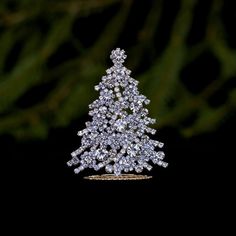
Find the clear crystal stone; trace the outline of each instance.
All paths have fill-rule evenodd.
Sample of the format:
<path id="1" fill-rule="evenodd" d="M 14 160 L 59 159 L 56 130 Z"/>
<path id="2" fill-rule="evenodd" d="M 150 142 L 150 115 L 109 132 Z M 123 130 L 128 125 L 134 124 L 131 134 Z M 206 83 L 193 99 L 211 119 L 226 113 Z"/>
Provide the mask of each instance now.
<path id="1" fill-rule="evenodd" d="M 97 91 L 99 91 L 99 89 L 100 89 L 98 85 L 97 85 L 93 88 Z"/>
<path id="2" fill-rule="evenodd" d="M 152 169 L 152 166 L 148 164 L 144 167 L 149 171 L 153 170 Z"/>
<path id="3" fill-rule="evenodd" d="M 77 135 L 80 136 L 84 135 L 83 134 L 83 130 L 79 131 L 78 131 Z"/>
<path id="4" fill-rule="evenodd" d="M 111 165 L 106 165 L 105 170 L 107 173 L 112 173 L 113 171 L 113 166 Z"/>
<path id="5" fill-rule="evenodd" d="M 99 169 L 105 166 L 104 165 L 104 164 L 100 162 L 99 164 L 98 162 L 98 167 Z"/>
<path id="6" fill-rule="evenodd" d="M 106 70 L 107 74 L 111 74 L 112 73 L 111 69 L 108 69 Z"/>
<path id="7" fill-rule="evenodd" d="M 124 154 L 126 151 L 123 147 L 120 151 L 120 152 Z"/>
<path id="8" fill-rule="evenodd" d="M 166 168 L 168 165 L 168 163 L 164 162 L 163 161 L 162 166 Z"/>
<path id="9" fill-rule="evenodd" d="M 127 153 L 128 154 L 132 157 L 134 157 L 136 154 L 136 152 L 133 148 L 129 147 L 128 146 Z"/>
<path id="10" fill-rule="evenodd" d="M 150 131 L 153 136 L 156 132 L 156 130 L 152 129 Z"/>
<path id="11" fill-rule="evenodd" d="M 136 165 L 135 170 L 137 173 L 140 173 L 144 170 L 143 169 L 141 166 L 137 166 Z"/>
<path id="12" fill-rule="evenodd" d="M 81 171 L 77 168 L 75 170 L 74 168 L 74 173 L 77 174 Z"/>
<path id="13" fill-rule="evenodd" d="M 76 157 L 76 152 L 72 152 L 71 155 L 72 157 Z"/>
<path id="14" fill-rule="evenodd" d="M 84 166 L 80 165 L 82 166 L 78 166 L 80 167 L 74 169 L 74 173 L 77 174 L 83 170 L 84 170 Z"/>
<path id="15" fill-rule="evenodd" d="M 157 157 L 162 160 L 165 156 L 164 152 L 162 151 L 158 151 L 157 153 Z"/>
<path id="16" fill-rule="evenodd" d="M 161 148 L 164 146 L 164 143 L 160 142 L 158 142 L 158 147 Z"/>
<path id="17" fill-rule="evenodd" d="M 67 165 L 71 167 L 73 164 L 71 160 L 67 162 Z"/>
<path id="18" fill-rule="evenodd" d="M 72 160 L 71 160 L 74 165 L 75 165 L 79 163 L 79 159 L 77 157 L 73 157 Z"/>
<path id="19" fill-rule="evenodd" d="M 119 169 L 115 169 L 114 172 L 115 175 L 118 176 L 121 174 L 121 170 Z"/>

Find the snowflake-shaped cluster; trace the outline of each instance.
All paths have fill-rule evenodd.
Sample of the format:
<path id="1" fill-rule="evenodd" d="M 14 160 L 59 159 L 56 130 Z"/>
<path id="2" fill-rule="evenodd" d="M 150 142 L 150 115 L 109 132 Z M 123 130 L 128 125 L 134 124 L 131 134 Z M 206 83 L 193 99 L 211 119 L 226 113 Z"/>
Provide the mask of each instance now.
<path id="1" fill-rule="evenodd" d="M 89 105 L 89 115 L 92 116 L 92 121 L 86 122 L 86 128 L 78 132 L 78 136 L 82 136 L 81 147 L 72 153 L 72 159 L 66 163 L 70 166 L 80 164 L 74 171 L 78 173 L 86 168 L 92 168 L 96 170 L 103 168 L 109 173 L 113 173 L 118 176 L 123 172 L 135 171 L 139 174 L 144 169 L 151 170 L 152 168 L 149 162 L 165 167 L 169 164 L 163 161 L 165 155 L 163 151 L 155 151 L 156 148 L 162 148 L 164 144 L 149 137 L 147 133 L 154 135 L 156 131 L 147 125 L 155 123 L 155 119 L 148 117 L 148 110 L 143 107 L 151 102 L 143 95 L 139 94 L 137 87 L 138 81 L 129 76 L 131 71 L 121 65 L 126 57 L 125 51 L 118 48 L 112 51 L 111 58 L 115 65 L 106 70 L 107 75 L 102 77 L 102 81 L 94 89 L 100 93 L 99 98 Z"/>
<path id="2" fill-rule="evenodd" d="M 127 57 L 124 50 L 121 50 L 120 48 L 116 48 L 118 49 L 112 50 L 110 57 L 112 61 L 115 64 L 113 65 L 120 66 L 125 62 L 124 61 L 126 58 Z"/>

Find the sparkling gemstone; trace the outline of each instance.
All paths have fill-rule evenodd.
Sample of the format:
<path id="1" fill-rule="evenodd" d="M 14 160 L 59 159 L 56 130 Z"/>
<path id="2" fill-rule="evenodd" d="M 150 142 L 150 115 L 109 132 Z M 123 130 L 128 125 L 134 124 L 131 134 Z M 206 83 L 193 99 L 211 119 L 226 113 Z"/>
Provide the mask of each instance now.
<path id="1" fill-rule="evenodd" d="M 97 91 L 99 91 L 99 89 L 100 89 L 98 85 L 97 85 L 93 88 Z"/>
<path id="2" fill-rule="evenodd" d="M 98 167 L 99 169 L 105 166 L 104 165 L 104 164 L 100 162 L 99 164 L 98 162 Z"/>
<path id="3" fill-rule="evenodd" d="M 162 151 L 158 151 L 157 154 L 157 158 L 161 159 L 162 160 L 165 156 L 164 152 Z"/>
<path id="4" fill-rule="evenodd" d="M 138 143 L 140 142 L 140 139 L 139 138 L 135 138 L 135 142 Z"/>
<path id="5" fill-rule="evenodd" d="M 115 125 L 118 131 L 120 131 L 120 132 L 124 130 L 126 125 L 126 122 L 121 120 L 122 119 L 120 119 L 116 121 Z"/>
<path id="6" fill-rule="evenodd" d="M 163 161 L 162 166 L 166 168 L 168 165 L 168 163 L 164 162 Z"/>
<path id="7" fill-rule="evenodd" d="M 152 170 L 152 166 L 148 164 L 144 167 L 149 171 Z"/>
<path id="8" fill-rule="evenodd" d="M 128 146 L 127 153 L 128 154 L 132 157 L 134 157 L 136 154 L 135 150 L 133 148 L 129 147 Z"/>
<path id="9" fill-rule="evenodd" d="M 112 115 L 111 119 L 112 118 L 114 121 L 117 117 L 117 115 Z"/>
<path id="10" fill-rule="evenodd" d="M 150 120 L 151 124 L 155 124 L 156 123 L 156 119 L 152 119 Z"/>
<path id="11" fill-rule="evenodd" d="M 154 164 L 157 164 L 159 161 L 159 159 L 157 158 L 153 158 L 152 160 Z"/>
<path id="12" fill-rule="evenodd" d="M 95 164 L 94 169 L 96 171 L 98 171 L 100 169 L 97 164 L 96 166 Z"/>
<path id="13" fill-rule="evenodd" d="M 84 135 L 83 134 L 83 130 L 79 131 L 78 131 L 77 135 L 80 136 Z"/>
<path id="14" fill-rule="evenodd" d="M 105 170 L 107 173 L 112 173 L 113 171 L 113 166 L 111 165 L 106 165 Z"/>
<path id="15" fill-rule="evenodd" d="M 68 167 L 69 166 L 72 166 L 73 164 L 71 160 L 67 162 Z"/>
<path id="16" fill-rule="evenodd" d="M 120 151 L 120 152 L 124 154 L 126 151 L 123 147 Z"/>
<path id="17" fill-rule="evenodd" d="M 83 170 L 84 170 L 84 166 L 80 165 L 82 166 L 78 166 L 80 167 L 74 169 L 74 173 L 77 174 Z"/>
<path id="18" fill-rule="evenodd" d="M 76 157 L 76 152 L 72 152 L 71 155 L 72 157 Z"/>
<path id="19" fill-rule="evenodd" d="M 121 170 L 119 169 L 115 169 L 114 172 L 115 175 L 118 176 L 121 174 Z"/>
<path id="20" fill-rule="evenodd" d="M 156 130 L 152 129 L 151 128 L 151 133 L 153 136 L 156 132 Z"/>
<path id="21" fill-rule="evenodd" d="M 77 157 L 73 157 L 71 161 L 72 161 L 72 163 L 76 165 L 77 164 L 79 163 L 79 159 Z"/>
<path id="22" fill-rule="evenodd" d="M 163 166 L 163 161 L 158 160 L 157 163 L 159 166 Z"/>
<path id="23" fill-rule="evenodd" d="M 137 173 L 141 173 L 143 171 L 143 167 L 141 166 L 137 166 L 136 165 L 135 170 Z"/>
<path id="24" fill-rule="evenodd" d="M 106 70 L 107 74 L 111 74 L 112 70 L 111 72 L 111 69 L 108 69 Z"/>
<path id="25" fill-rule="evenodd" d="M 99 108 L 99 111 L 105 113 L 107 111 L 107 107 L 103 106 Z"/>
<path id="26" fill-rule="evenodd" d="M 99 156 L 96 158 L 100 161 L 103 161 L 105 156 L 99 155 L 101 156 Z"/>
<path id="27" fill-rule="evenodd" d="M 134 145 L 134 150 L 137 151 L 141 150 L 140 149 L 140 146 L 137 144 Z"/>
<path id="28" fill-rule="evenodd" d="M 164 146 L 164 143 L 160 142 L 158 142 L 158 147 L 161 148 Z"/>

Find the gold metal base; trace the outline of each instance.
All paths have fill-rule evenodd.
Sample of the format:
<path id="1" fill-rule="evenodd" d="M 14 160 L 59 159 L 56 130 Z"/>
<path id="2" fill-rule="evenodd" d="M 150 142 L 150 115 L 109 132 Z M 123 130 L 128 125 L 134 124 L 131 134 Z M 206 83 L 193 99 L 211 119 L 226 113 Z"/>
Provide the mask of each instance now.
<path id="1" fill-rule="evenodd" d="M 114 180 L 141 180 L 150 179 L 153 177 L 151 176 L 143 175 L 127 174 L 122 174 L 118 176 L 111 174 L 105 174 L 101 175 L 93 175 L 85 177 L 84 178 L 84 179 L 91 180 L 109 180 L 107 181 Z"/>

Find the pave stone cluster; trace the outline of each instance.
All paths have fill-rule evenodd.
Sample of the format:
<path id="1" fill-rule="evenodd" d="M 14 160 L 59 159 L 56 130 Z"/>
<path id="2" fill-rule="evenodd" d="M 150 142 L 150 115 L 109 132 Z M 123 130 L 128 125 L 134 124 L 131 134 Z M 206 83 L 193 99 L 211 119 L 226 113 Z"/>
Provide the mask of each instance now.
<path id="1" fill-rule="evenodd" d="M 97 171 L 104 167 L 106 172 L 115 174 L 117 176 L 124 172 L 124 173 L 135 171 L 140 174 L 144 168 L 150 171 L 152 169 L 151 162 L 160 166 L 167 167 L 167 163 L 163 161 L 165 155 L 163 151 L 155 151 L 156 147 L 162 148 L 164 144 L 149 137 L 147 133 L 154 135 L 156 130 L 147 126 L 150 124 L 154 124 L 156 120 L 148 117 L 148 110 L 142 106 L 147 105 L 150 101 L 143 95 L 139 94 L 137 87 L 138 82 L 130 76 L 131 71 L 123 66 L 124 61 L 126 58 L 125 51 L 118 48 L 111 52 L 110 58 L 114 64 L 112 67 L 106 70 L 107 75 L 102 77 L 102 81 L 94 89 L 100 93 L 100 97 L 89 105 L 89 115 L 92 116 L 92 121 L 86 123 L 86 128 L 78 132 L 78 136 L 82 136 L 81 145 L 78 149 L 71 153 L 72 159 L 66 163 L 68 166 L 79 165 L 73 172 L 78 173 L 87 168 L 92 168 Z"/>

